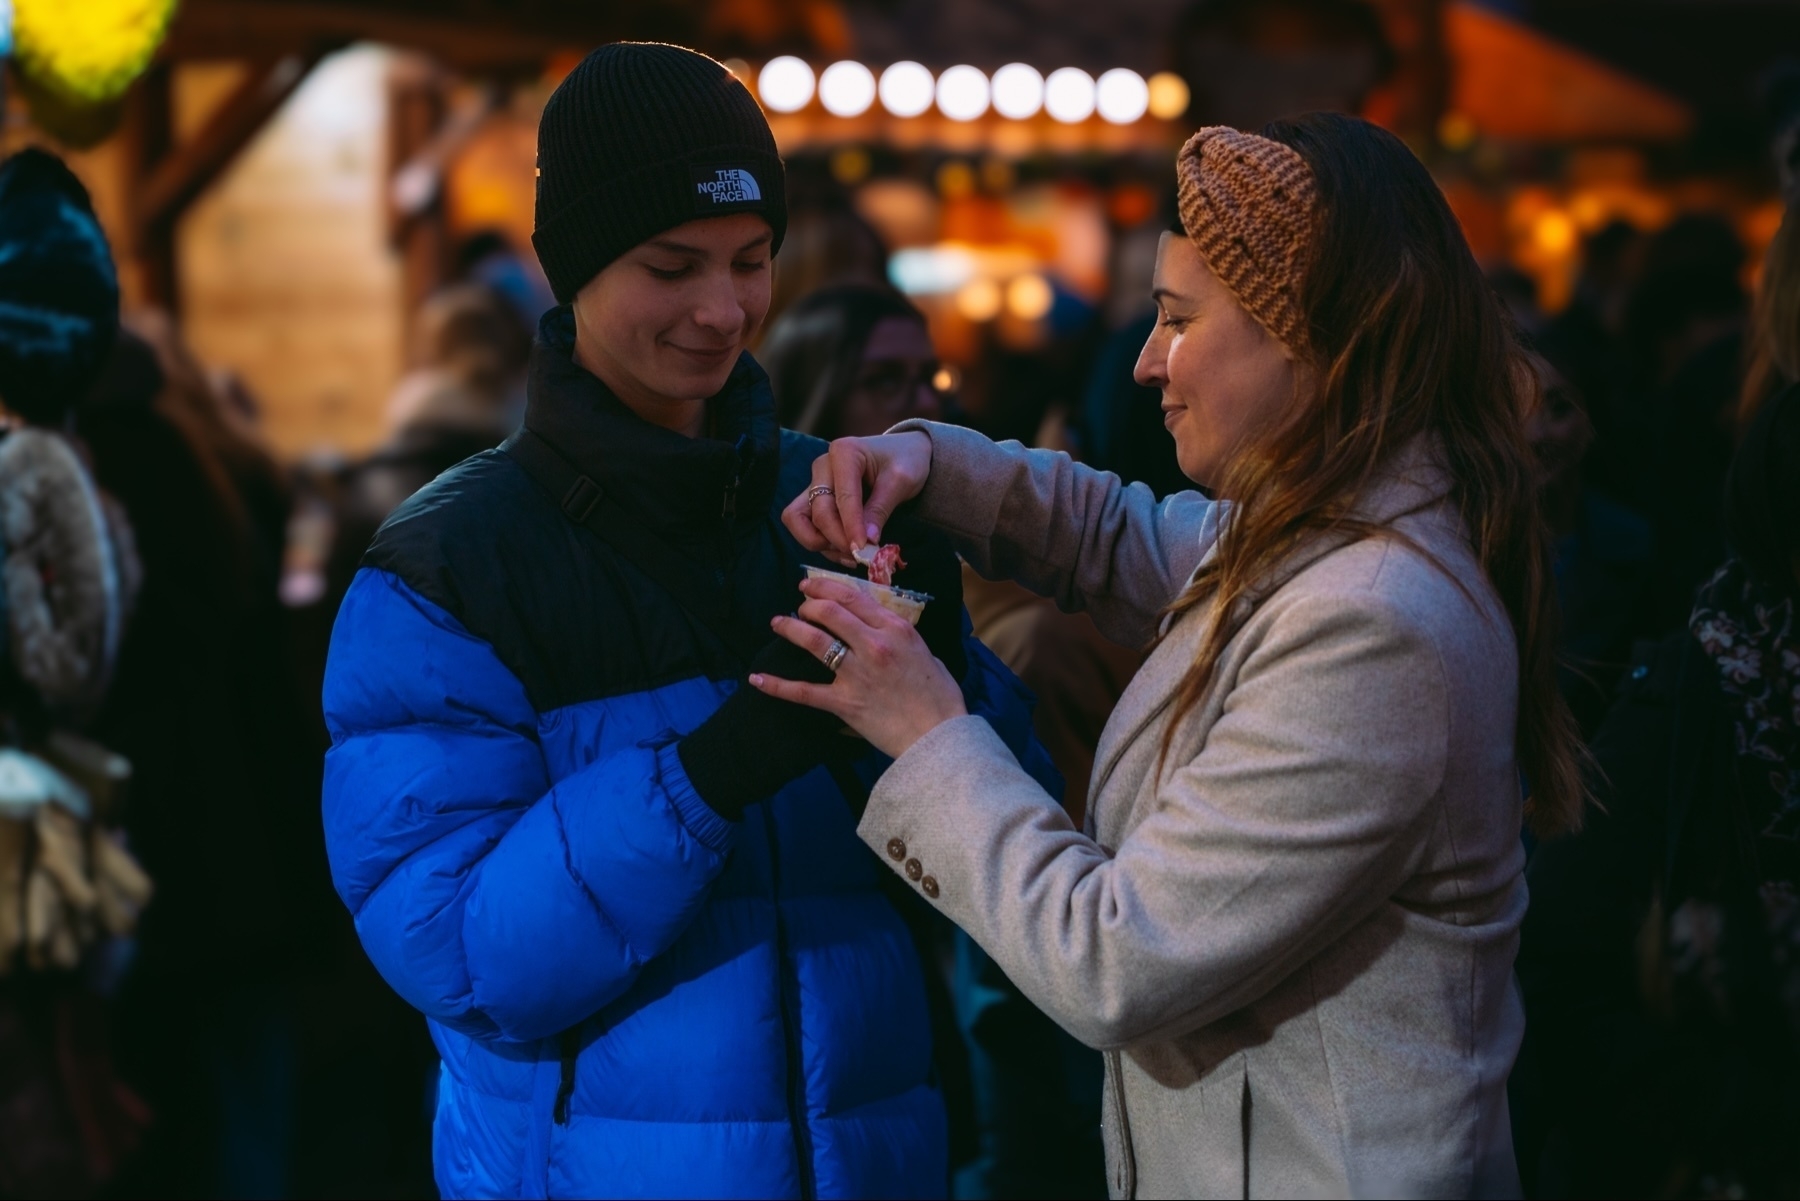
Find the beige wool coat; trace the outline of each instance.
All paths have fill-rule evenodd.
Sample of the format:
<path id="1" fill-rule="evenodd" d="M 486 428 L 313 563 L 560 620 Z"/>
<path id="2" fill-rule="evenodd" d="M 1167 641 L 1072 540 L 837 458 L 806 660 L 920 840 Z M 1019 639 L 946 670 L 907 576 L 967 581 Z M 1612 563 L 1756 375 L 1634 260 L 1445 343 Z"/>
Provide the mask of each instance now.
<path id="1" fill-rule="evenodd" d="M 1031 999 L 1081 1041 L 1107 1052 L 1103 1131 L 1114 1197 L 1485 1196 L 1518 1194 L 1505 1089 L 1524 1024 L 1512 968 L 1526 899 L 1520 838 L 1522 804 L 1513 751 L 1518 672 L 1512 628 L 1445 499 L 1447 480 L 1421 442 L 1368 495 L 1361 514 L 1405 533 L 1442 566 L 1391 538 L 1315 545 L 1286 564 L 1226 650 L 1202 703 L 1175 728 L 1165 770 L 1156 769 L 1174 698 L 1211 618 L 1203 606 L 1174 625 L 1130 684 L 1099 745 L 1084 831 L 1027 775 L 981 719 L 948 721 L 909 749 L 878 782 L 858 832 L 879 855 L 977 940 Z M 1201 562 L 1209 502 L 1193 493 L 1163 501 L 1068 459 L 941 425 L 908 423 L 933 438 L 933 467 L 919 506 L 983 575 L 1012 577 L 1070 609 L 1086 609 L 1111 639 L 1140 646 L 1156 637 L 1160 613 Z"/>

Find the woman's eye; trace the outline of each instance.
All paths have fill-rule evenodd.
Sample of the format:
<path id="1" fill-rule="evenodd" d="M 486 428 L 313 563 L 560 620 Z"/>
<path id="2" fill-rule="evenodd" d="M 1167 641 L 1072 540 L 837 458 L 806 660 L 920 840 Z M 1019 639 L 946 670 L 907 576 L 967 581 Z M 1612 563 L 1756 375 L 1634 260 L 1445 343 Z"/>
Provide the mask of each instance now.
<path id="1" fill-rule="evenodd" d="M 686 275 L 689 269 L 685 266 L 672 268 L 662 268 L 650 266 L 646 268 L 654 278 L 665 280 L 673 280 L 678 279 Z"/>
<path id="2" fill-rule="evenodd" d="M 740 273 L 750 274 L 762 271 L 768 266 L 768 260 L 760 260 L 753 262 L 741 262 L 734 265 Z"/>

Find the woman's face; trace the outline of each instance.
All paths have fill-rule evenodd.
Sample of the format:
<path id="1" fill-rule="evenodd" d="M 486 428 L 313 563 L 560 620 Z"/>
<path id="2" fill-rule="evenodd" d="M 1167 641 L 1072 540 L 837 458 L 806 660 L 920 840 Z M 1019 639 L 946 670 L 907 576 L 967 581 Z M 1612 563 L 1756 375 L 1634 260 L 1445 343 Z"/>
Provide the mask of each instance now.
<path id="1" fill-rule="evenodd" d="M 905 316 L 889 316 L 877 322 L 869 335 L 858 372 L 842 409 L 837 436 L 862 437 L 878 435 L 902 421 L 914 418 L 936 419 L 942 415 L 941 401 L 932 381 L 940 365 L 927 330 L 921 322 Z"/>
<path id="2" fill-rule="evenodd" d="M 1286 347 L 1245 311 L 1230 291 L 1216 278 L 1188 237 L 1165 233 L 1158 250 L 1152 293 L 1158 308 L 1158 321 L 1140 356 L 1133 376 L 1139 384 L 1161 390 L 1165 425 L 1175 439 L 1178 461 L 1185 475 L 1203 486 L 1216 487 L 1236 450 L 1259 424 L 1281 410 L 1295 395 L 1295 362 Z"/>
<path id="3" fill-rule="evenodd" d="M 681 408 L 714 396 L 723 388 L 738 358 L 765 319 L 771 300 L 771 227 L 761 215 L 747 213 L 693 221 L 664 232 L 627 252 L 585 285 L 574 300 L 578 361 L 608 384 L 630 407 L 653 421 L 658 407 Z"/>

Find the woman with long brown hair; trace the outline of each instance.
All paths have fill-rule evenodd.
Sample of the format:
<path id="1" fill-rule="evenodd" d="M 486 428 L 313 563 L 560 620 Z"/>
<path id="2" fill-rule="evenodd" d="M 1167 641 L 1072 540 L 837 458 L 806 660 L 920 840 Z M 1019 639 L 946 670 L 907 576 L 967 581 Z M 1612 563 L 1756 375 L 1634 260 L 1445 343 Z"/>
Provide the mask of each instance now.
<path id="1" fill-rule="evenodd" d="M 1184 236 L 1165 237 L 1154 283 L 1160 319 L 1137 364 L 1139 381 L 1159 388 L 1184 471 L 1219 499 L 1186 492 L 1164 502 L 1066 458 L 923 422 L 835 444 L 785 518 L 800 542 L 845 560 L 909 499 L 983 574 L 1008 576 L 1093 617 L 1114 640 L 1156 646 L 1114 714 L 1098 756 L 1083 832 L 983 724 L 964 715 L 955 687 L 907 626 L 843 582 L 810 581 L 797 619 L 777 618 L 776 630 L 837 667 L 829 686 L 751 677 L 764 691 L 832 711 L 896 760 L 874 790 L 859 832 L 881 857 L 979 941 L 1030 998 L 1085 1042 L 1108 1051 L 1105 1134 L 1115 1195 L 1496 1195 L 1518 1190 L 1504 1089 L 1523 1026 L 1512 967 L 1524 904 L 1522 824 L 1548 835 L 1575 825 L 1583 797 L 1577 737 L 1553 683 L 1551 589 L 1523 425 L 1536 384 L 1438 188 L 1397 138 L 1352 117 L 1316 115 L 1271 124 L 1258 136 L 1218 127 L 1196 133 L 1177 159 Z"/>

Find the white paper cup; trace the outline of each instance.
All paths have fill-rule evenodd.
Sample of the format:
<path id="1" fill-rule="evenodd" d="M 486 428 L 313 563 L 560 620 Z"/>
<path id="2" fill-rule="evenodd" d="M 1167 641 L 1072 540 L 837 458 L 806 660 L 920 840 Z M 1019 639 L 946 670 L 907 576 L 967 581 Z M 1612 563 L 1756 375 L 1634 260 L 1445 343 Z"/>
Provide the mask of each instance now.
<path id="1" fill-rule="evenodd" d="M 925 593 L 874 583 L 864 578 L 807 565 L 804 570 L 808 578 L 831 579 L 846 583 L 869 595 L 885 608 L 907 620 L 911 625 L 916 626 L 931 596 Z"/>

